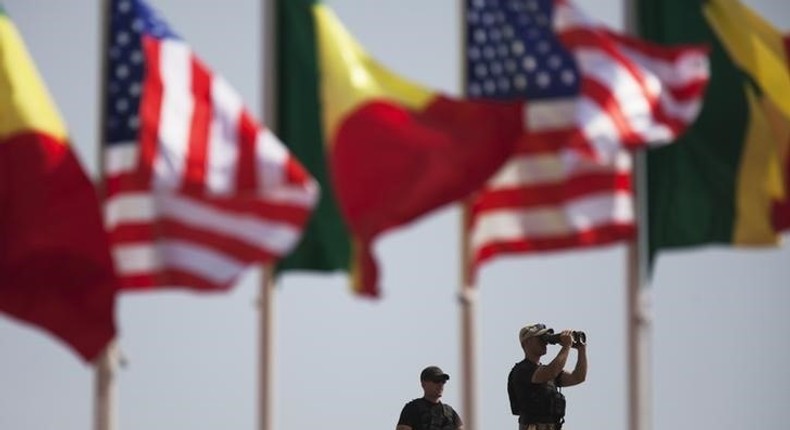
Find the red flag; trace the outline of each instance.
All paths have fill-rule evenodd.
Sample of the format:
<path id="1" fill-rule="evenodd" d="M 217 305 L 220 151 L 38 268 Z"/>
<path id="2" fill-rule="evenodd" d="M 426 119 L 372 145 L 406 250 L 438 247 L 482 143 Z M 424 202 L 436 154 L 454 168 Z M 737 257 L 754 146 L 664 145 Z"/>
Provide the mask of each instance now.
<path id="1" fill-rule="evenodd" d="M 68 344 L 85 360 L 93 360 L 115 335 L 113 310 L 117 283 L 113 270 L 106 235 L 102 227 L 98 203 L 94 189 L 67 143 L 65 127 L 14 26 L 0 7 L 0 111 L 2 115 L 0 122 L 0 310 L 13 317 L 47 330 Z"/>
<path id="2" fill-rule="evenodd" d="M 392 73 L 366 54 L 328 8 L 319 4 L 314 6 L 320 55 L 322 107 L 333 183 L 341 213 L 354 237 L 357 252 L 356 291 L 368 296 L 379 295 L 378 269 L 372 254 L 373 241 L 383 232 L 410 222 L 444 205 L 464 198 L 480 186 L 496 171 L 512 152 L 517 138 L 523 131 L 523 104 L 452 100 L 420 87 Z"/>

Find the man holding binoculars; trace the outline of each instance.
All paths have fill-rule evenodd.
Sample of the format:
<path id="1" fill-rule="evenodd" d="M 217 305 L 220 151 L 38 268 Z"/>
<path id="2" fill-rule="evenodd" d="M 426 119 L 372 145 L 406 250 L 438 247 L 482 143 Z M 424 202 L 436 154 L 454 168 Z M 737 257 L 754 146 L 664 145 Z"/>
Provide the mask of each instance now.
<path id="1" fill-rule="evenodd" d="M 519 416 L 519 430 L 559 430 L 564 422 L 565 410 L 565 399 L 559 388 L 580 384 L 585 380 L 587 371 L 586 336 L 584 332 L 568 330 L 557 333 L 543 324 L 529 324 L 519 330 L 519 341 L 525 356 L 524 360 L 517 362 L 509 374 L 507 387 L 512 414 Z M 540 358 L 547 353 L 547 347 L 549 343 L 561 345 L 560 349 L 552 361 L 545 365 L 540 363 Z M 577 349 L 577 361 L 572 373 L 564 370 L 571 348 Z"/>

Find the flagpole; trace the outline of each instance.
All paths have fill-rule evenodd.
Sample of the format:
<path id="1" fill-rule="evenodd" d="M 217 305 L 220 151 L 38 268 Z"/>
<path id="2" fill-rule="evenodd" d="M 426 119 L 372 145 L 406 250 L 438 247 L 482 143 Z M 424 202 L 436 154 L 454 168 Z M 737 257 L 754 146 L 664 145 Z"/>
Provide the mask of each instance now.
<path id="1" fill-rule="evenodd" d="M 273 273 L 274 265 L 267 265 L 263 269 L 261 290 L 259 304 L 259 388 L 259 430 L 271 430 L 273 421 L 273 402 L 274 370 L 274 337 L 275 333 L 274 326 L 275 321 L 274 314 L 275 309 L 274 302 L 274 295 L 275 285 Z"/>
<path id="2" fill-rule="evenodd" d="M 632 430 L 650 430 L 652 426 L 652 375 L 651 354 L 652 322 L 650 317 L 651 297 L 646 284 L 640 275 L 641 269 L 638 240 L 632 240 L 628 248 L 628 281 L 627 302 L 628 306 L 627 325 L 628 399 L 628 428 Z"/>
<path id="3" fill-rule="evenodd" d="M 459 294 L 459 302 L 461 309 L 461 356 L 462 378 L 461 383 L 462 391 L 463 421 L 465 430 L 477 430 L 477 379 L 476 375 L 477 359 L 477 348 L 476 311 L 478 299 L 475 288 L 472 284 L 468 265 L 469 259 L 468 235 L 469 205 L 465 201 L 462 205 L 461 226 L 461 266 L 461 282 Z"/>
<path id="4" fill-rule="evenodd" d="M 642 150 L 634 155 L 634 201 L 637 230 L 637 237 L 629 242 L 627 260 L 627 328 L 628 416 L 628 429 L 633 430 L 652 430 L 652 319 L 651 314 L 652 296 L 647 284 L 645 254 L 646 236 L 646 175 L 645 168 L 646 154 Z"/>
<path id="5" fill-rule="evenodd" d="M 470 258 L 468 225 L 470 217 L 469 201 L 464 200 L 461 204 L 460 249 L 460 278 L 459 295 L 461 342 L 460 359 L 461 363 L 462 417 L 465 430 L 477 430 L 477 376 L 476 372 L 477 364 L 477 341 L 476 318 L 478 298 L 472 280 L 469 264 Z M 462 0 L 458 2 L 459 8 L 459 32 L 461 51 L 460 60 L 461 80 L 461 94 L 466 94 L 467 77 L 466 72 L 466 2 Z"/>
<path id="6" fill-rule="evenodd" d="M 626 332 L 627 337 L 628 425 L 629 430 L 651 430 L 653 421 L 652 404 L 652 293 L 648 286 L 647 270 L 648 218 L 647 203 L 647 149 L 635 152 L 633 161 L 634 215 L 636 222 L 636 237 L 629 242 L 627 254 L 627 311 Z M 637 5 L 635 0 L 625 0 L 625 25 L 627 34 L 636 35 L 638 31 L 637 18 Z"/>
<path id="7" fill-rule="evenodd" d="M 116 341 L 112 340 L 105 350 L 97 360 L 94 366 L 95 370 L 94 403 L 94 428 L 97 430 L 113 430 L 117 428 L 117 421 L 115 412 L 116 408 L 116 392 L 115 377 L 117 366 L 117 349 Z"/>
<path id="8" fill-rule="evenodd" d="M 262 280 L 259 305 L 259 374 L 258 384 L 259 400 L 258 422 L 259 430 L 272 430 L 274 421 L 273 392 L 274 383 L 275 333 L 275 302 L 274 291 L 276 286 L 274 276 L 275 264 L 270 264 L 263 267 Z M 261 69 L 263 77 L 262 93 L 262 105 L 264 125 L 276 132 L 273 128 L 277 125 L 276 100 L 276 88 L 277 76 L 276 57 L 277 11 L 276 0 L 262 0 L 261 13 L 262 30 L 261 35 L 262 62 Z"/>
<path id="9" fill-rule="evenodd" d="M 94 430 L 115 430 L 117 426 L 116 409 L 117 391 L 115 378 L 119 356 L 117 341 L 113 338 L 94 364 Z M 110 0 L 102 0 L 100 4 L 99 55 L 100 60 L 99 79 L 100 84 L 98 94 L 99 117 L 97 134 L 98 144 L 97 148 L 98 168 L 98 183 L 97 195 L 101 210 L 103 211 L 105 193 L 103 177 L 104 167 L 104 151 L 106 112 L 106 101 L 105 92 L 108 66 L 107 53 L 109 44 Z"/>

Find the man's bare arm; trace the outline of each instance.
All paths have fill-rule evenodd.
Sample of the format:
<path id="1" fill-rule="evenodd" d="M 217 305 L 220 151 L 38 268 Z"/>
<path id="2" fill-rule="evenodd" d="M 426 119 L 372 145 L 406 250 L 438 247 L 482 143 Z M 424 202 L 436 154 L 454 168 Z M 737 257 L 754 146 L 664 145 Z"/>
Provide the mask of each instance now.
<path id="1" fill-rule="evenodd" d="M 576 348 L 578 352 L 577 361 L 572 373 L 563 372 L 560 381 L 561 386 L 571 386 L 579 384 L 585 381 L 587 372 L 587 364 L 586 345 L 581 345 Z"/>
<path id="2" fill-rule="evenodd" d="M 569 354 L 570 348 L 569 346 L 563 346 L 560 350 L 555 358 L 547 365 L 538 367 L 533 374 L 532 378 L 532 382 L 538 384 L 545 383 L 554 379 L 561 374 L 566 363 Z"/>

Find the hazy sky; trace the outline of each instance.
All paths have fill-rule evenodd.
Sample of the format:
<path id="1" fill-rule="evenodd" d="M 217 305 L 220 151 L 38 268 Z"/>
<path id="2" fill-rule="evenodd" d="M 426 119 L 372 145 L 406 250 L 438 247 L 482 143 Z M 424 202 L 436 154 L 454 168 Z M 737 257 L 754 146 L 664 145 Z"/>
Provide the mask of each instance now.
<path id="1" fill-rule="evenodd" d="M 274 429 L 393 429 L 404 402 L 421 395 L 417 373 L 426 365 L 436 364 L 452 375 L 443 399 L 460 410 L 459 219 L 459 210 L 453 206 L 383 237 L 377 248 L 382 262 L 384 298 L 373 303 L 350 296 L 343 275 L 287 274 L 276 295 L 275 404 Z M 779 428 L 790 419 L 790 311 L 790 247 L 747 251 L 711 248 L 661 255 L 653 281 L 653 387 L 654 429 L 708 429 Z M 186 292 L 131 293 L 119 297 L 117 320 L 126 367 L 117 374 L 119 430 L 173 430 L 256 429 L 257 417 L 258 274 L 253 272 L 229 294 L 199 295 Z M 542 321 L 554 327 L 584 329 L 588 334 L 590 367 L 586 384 L 564 390 L 569 402 L 566 428 L 626 430 L 625 305 L 625 247 L 614 246 L 601 249 L 506 258 L 485 266 L 479 283 L 478 332 L 478 409 L 480 430 L 515 428 L 516 418 L 509 414 L 505 386 L 507 372 L 522 356 L 517 340 L 517 330 L 527 322 Z M 25 40 L 67 122 L 81 160 L 92 174 L 97 169 L 99 1 L 2 0 Z M 71 351 L 38 330 L 0 316 L 0 430 L 84 430 L 92 427 L 94 372 Z M 448 0 L 340 0 L 328 2 L 364 46 L 391 69 L 426 84 L 458 95 L 460 72 L 459 2 Z M 257 0 L 162 0 L 153 2 L 196 52 L 243 94 L 252 112 L 261 112 L 261 11 Z M 616 0 L 578 0 L 576 4 L 615 27 L 621 27 L 622 3 Z M 750 4 L 783 29 L 790 30 L 790 5 L 784 0 L 748 0 Z"/>

